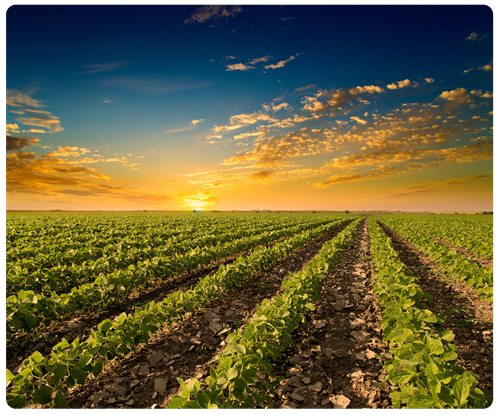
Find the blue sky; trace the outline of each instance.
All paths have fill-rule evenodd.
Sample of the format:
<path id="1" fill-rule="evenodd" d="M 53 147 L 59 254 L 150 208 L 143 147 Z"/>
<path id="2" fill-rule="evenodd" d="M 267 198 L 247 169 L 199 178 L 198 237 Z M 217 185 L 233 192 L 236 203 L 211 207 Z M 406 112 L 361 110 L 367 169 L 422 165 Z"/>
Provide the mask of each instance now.
<path id="1" fill-rule="evenodd" d="M 7 143 L 7 204 L 9 208 L 74 209 L 171 209 L 196 207 L 230 209 L 365 209 L 492 210 L 493 172 L 492 132 L 493 120 L 493 14 L 489 6 L 195 6 L 20 6 L 11 6 L 7 12 Z"/>

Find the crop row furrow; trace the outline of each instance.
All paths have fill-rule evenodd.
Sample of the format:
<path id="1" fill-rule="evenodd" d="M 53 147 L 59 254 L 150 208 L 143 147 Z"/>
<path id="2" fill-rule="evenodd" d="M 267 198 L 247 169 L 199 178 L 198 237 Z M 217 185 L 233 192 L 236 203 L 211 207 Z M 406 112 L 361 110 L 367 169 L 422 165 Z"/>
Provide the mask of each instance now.
<path id="1" fill-rule="evenodd" d="M 49 404 L 55 407 L 66 407 L 65 391 L 77 384 L 84 384 L 88 375 L 98 376 L 107 361 L 136 349 L 139 344 L 147 342 L 159 329 L 183 318 L 186 313 L 191 312 L 239 286 L 243 285 L 252 279 L 254 274 L 265 269 L 278 260 L 285 257 L 308 242 L 338 226 L 340 221 L 333 221 L 326 224 L 292 237 L 269 248 L 262 248 L 245 257 L 240 257 L 231 264 L 221 266 L 217 272 L 201 280 L 195 287 L 184 292 L 176 291 L 159 303 L 151 302 L 141 308 L 137 308 L 133 314 L 123 313 L 113 321 L 108 319 L 101 322 L 85 341 L 81 342 L 78 337 L 70 344 L 64 339 L 53 348 L 50 356 L 45 357 L 38 352 L 34 353 L 22 363 L 16 375 L 7 370 L 8 402 L 11 407 L 22 407 L 33 404 Z"/>
<path id="2" fill-rule="evenodd" d="M 378 295 L 378 302 L 385 308 L 382 313 L 382 327 L 384 340 L 390 344 L 391 359 L 384 364 L 388 374 L 385 380 L 395 387 L 390 396 L 395 407 L 420 408 L 464 408 L 488 406 L 491 402 L 488 394 L 475 387 L 478 381 L 475 375 L 456 366 L 457 348 L 453 343 L 454 337 L 453 331 L 441 328 L 446 316 L 442 314 L 436 315 L 424 307 L 423 301 L 432 301 L 432 296 L 422 291 L 417 279 L 400 260 L 390 240 L 374 219 L 370 219 L 370 234 L 373 266 L 377 280 L 374 290 Z"/>
<path id="3" fill-rule="evenodd" d="M 282 229 L 278 231 L 264 232 L 255 236 L 240 239 L 214 247 L 197 248 L 183 255 L 167 258 L 156 258 L 152 261 L 138 262 L 135 266 L 131 265 L 127 270 L 117 270 L 107 275 L 101 274 L 91 283 L 75 287 L 68 293 L 59 294 L 54 293 L 49 296 L 38 294 L 31 290 L 20 290 L 17 294 L 9 296 L 6 301 L 7 323 L 8 327 L 7 340 L 11 340 L 11 335 L 17 332 L 32 331 L 43 324 L 47 326 L 54 321 L 60 321 L 68 314 L 76 311 L 101 310 L 106 307 L 124 304 L 132 292 L 139 289 L 146 289 L 157 281 L 175 277 L 186 271 L 193 270 L 232 255 L 304 230 L 317 226 L 315 222 L 291 228 Z M 337 225 L 340 220 L 335 220 L 329 224 Z"/>
<path id="4" fill-rule="evenodd" d="M 493 267 L 483 267 L 467 259 L 456 251 L 436 242 L 430 237 L 414 231 L 406 226 L 403 222 L 393 219 L 384 219 L 384 223 L 394 229 L 400 235 L 420 250 L 426 255 L 431 258 L 446 271 L 449 275 L 462 281 L 473 288 L 478 294 L 478 296 L 492 302 L 493 300 Z"/>
<path id="5" fill-rule="evenodd" d="M 350 224 L 332 240 L 325 243 L 318 254 L 299 272 L 292 275 L 282 283 L 283 293 L 271 300 L 265 299 L 261 304 L 256 306 L 256 313 L 238 333 L 231 333 L 226 339 L 227 346 L 217 358 L 217 367 L 210 370 L 210 375 L 202 382 L 195 378 L 185 381 L 179 377 L 181 392 L 170 400 L 168 408 L 235 408 L 264 407 L 272 403 L 275 387 L 280 379 L 274 371 L 273 362 L 279 357 L 281 352 L 294 342 L 291 336 L 294 329 L 305 322 L 305 315 L 314 308 L 314 302 L 320 299 L 321 288 L 324 280 L 335 266 L 355 232 L 361 218 Z"/>

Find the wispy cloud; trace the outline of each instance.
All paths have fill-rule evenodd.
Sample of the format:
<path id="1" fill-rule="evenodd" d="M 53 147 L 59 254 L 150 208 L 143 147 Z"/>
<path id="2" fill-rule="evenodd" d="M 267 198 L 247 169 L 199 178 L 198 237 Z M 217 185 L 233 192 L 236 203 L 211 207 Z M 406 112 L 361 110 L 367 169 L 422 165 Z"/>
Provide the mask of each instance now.
<path id="1" fill-rule="evenodd" d="M 252 60 L 248 62 L 253 65 L 262 62 L 266 62 L 273 57 L 269 55 L 267 56 L 266 56 L 259 58 L 252 59 Z"/>
<path id="2" fill-rule="evenodd" d="M 189 90 L 208 87 L 214 84 L 211 82 L 195 81 L 185 78 L 115 78 L 105 81 L 106 85 L 114 86 L 132 91 L 140 94 L 153 95 L 168 94 L 176 91 Z"/>
<path id="3" fill-rule="evenodd" d="M 293 60 L 298 56 L 301 54 L 299 53 L 300 54 L 293 55 L 288 58 L 288 59 L 280 61 L 277 63 L 264 66 L 265 69 L 275 69 L 284 67 L 287 63 Z"/>
<path id="4" fill-rule="evenodd" d="M 84 67 L 90 69 L 90 70 L 83 72 L 77 73 L 77 75 L 88 74 L 112 71 L 119 68 L 126 66 L 131 63 L 129 62 L 131 61 L 121 61 L 117 62 L 112 62 L 96 64 L 92 64 L 84 65 Z"/>
<path id="5" fill-rule="evenodd" d="M 55 133 L 65 130 L 61 125 L 59 118 L 54 116 L 48 111 L 37 109 L 46 107 L 41 102 L 17 90 L 7 90 L 7 97 L 6 102 L 7 106 L 13 106 L 21 109 L 14 112 L 24 116 L 16 118 L 16 121 L 21 124 L 31 126 L 40 127 L 43 129 L 34 129 L 22 130 L 22 132 L 33 133 Z M 11 127 L 15 125 L 19 129 L 18 124 L 9 124 Z M 19 132 L 19 130 L 11 130 L 13 132 Z"/>
<path id="6" fill-rule="evenodd" d="M 192 125 L 185 127 L 181 127 L 164 131 L 159 134 L 161 135 L 165 135 L 177 133 L 192 130 L 194 127 L 194 125 Z"/>
<path id="7" fill-rule="evenodd" d="M 202 23 L 208 20 L 213 19 L 228 19 L 229 17 L 233 17 L 243 12 L 243 8 L 241 6 L 211 5 L 207 5 L 205 6 L 199 7 L 192 12 L 189 18 L 185 19 L 183 23 L 190 24 L 197 22 L 198 23 Z"/>
<path id="8" fill-rule="evenodd" d="M 7 96 L 6 103 L 8 106 L 21 107 L 29 106 L 30 107 L 41 108 L 46 107 L 41 102 L 17 90 L 13 89 L 6 89 Z"/>
<path id="9" fill-rule="evenodd" d="M 196 120 L 192 120 L 191 123 L 191 124 L 195 125 L 204 121 L 204 119 L 194 119 Z"/>
<path id="10" fill-rule="evenodd" d="M 301 87 L 295 89 L 294 92 L 301 92 L 309 89 L 313 89 L 316 88 L 316 85 L 311 83 L 306 85 L 305 85 Z"/>

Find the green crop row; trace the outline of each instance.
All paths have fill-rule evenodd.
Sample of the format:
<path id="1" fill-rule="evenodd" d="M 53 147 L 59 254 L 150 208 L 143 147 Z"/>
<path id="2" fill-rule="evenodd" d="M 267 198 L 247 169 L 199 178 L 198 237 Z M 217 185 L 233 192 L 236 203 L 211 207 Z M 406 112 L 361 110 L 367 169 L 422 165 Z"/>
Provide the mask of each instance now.
<path id="1" fill-rule="evenodd" d="M 107 241 L 105 246 L 99 248 L 103 241 L 93 241 L 90 248 L 88 244 L 79 244 L 78 249 L 65 249 L 63 245 L 54 240 L 47 240 L 46 248 L 49 252 L 37 252 L 36 257 L 26 258 L 11 250 L 7 250 L 7 295 L 13 294 L 22 289 L 45 294 L 53 292 L 58 294 L 68 292 L 73 287 L 93 281 L 99 273 L 107 274 L 116 269 L 125 269 L 129 266 L 159 257 L 181 255 L 199 246 L 207 247 L 225 243 L 267 231 L 278 230 L 284 227 L 283 221 L 263 221 L 257 223 L 253 221 L 236 226 L 237 223 L 218 221 L 217 226 L 211 225 L 208 229 L 201 227 L 196 232 L 182 233 L 176 237 L 163 239 L 153 244 L 147 234 L 140 234 L 130 235 L 126 238 L 115 238 L 111 241 Z M 310 221 L 296 222 L 287 226 L 294 226 L 303 223 L 314 223 Z M 314 222 L 318 224 L 325 223 L 324 218 L 322 222 Z"/>
<path id="2" fill-rule="evenodd" d="M 370 219 L 370 234 L 373 266 L 377 280 L 374 290 L 378 295 L 378 302 L 384 307 L 381 324 L 384 341 L 390 343 L 391 358 L 384 366 L 388 373 L 385 381 L 393 385 L 395 390 L 390 394 L 394 407 L 421 408 L 481 408 L 489 406 L 491 402 L 489 395 L 476 387 L 478 380 L 472 372 L 465 371 L 456 365 L 457 355 L 453 332 L 442 327 L 446 316 L 442 314 L 436 315 L 424 307 L 422 300 L 432 301 L 432 295 L 423 292 L 418 284 L 418 280 L 399 259 L 390 240 L 374 219 Z"/>
<path id="3" fill-rule="evenodd" d="M 454 216 L 418 215 L 413 216 L 405 215 L 405 224 L 409 227 L 428 235 L 449 243 L 457 247 L 465 249 L 475 254 L 479 257 L 489 259 L 493 259 L 493 217 L 471 216 L 455 218 Z"/>
<path id="4" fill-rule="evenodd" d="M 389 219 L 384 218 L 384 222 L 393 229 L 400 235 L 420 250 L 426 255 L 431 258 L 438 264 L 451 276 L 465 282 L 475 290 L 480 298 L 483 298 L 491 302 L 493 301 L 493 268 L 480 266 L 474 262 L 470 261 L 456 251 L 436 242 L 430 237 L 423 235 L 408 228 L 404 222 L 393 218 Z"/>
<path id="5" fill-rule="evenodd" d="M 106 307 L 124 304 L 132 292 L 139 289 L 145 289 L 160 280 L 177 276 L 183 273 L 255 247 L 318 225 L 311 223 L 306 224 L 278 231 L 266 232 L 213 247 L 198 247 L 183 255 L 167 258 L 156 258 L 152 261 L 139 262 L 135 265 L 130 265 L 127 270 L 117 270 L 107 275 L 101 273 L 92 283 L 74 287 L 69 293 L 59 294 L 54 293 L 49 296 L 38 294 L 31 290 L 20 290 L 17 295 L 10 295 L 6 301 L 6 313 L 8 330 L 7 337 L 8 342 L 14 333 L 36 330 L 41 325 L 49 326 L 53 321 L 59 321 L 67 314 L 77 311 L 98 310 Z M 331 226 L 341 223 L 338 219 L 329 222 Z"/>
<path id="6" fill-rule="evenodd" d="M 139 344 L 146 343 L 159 329 L 182 319 L 187 312 L 192 312 L 224 294 L 250 281 L 256 273 L 265 269 L 280 259 L 288 255 L 301 246 L 338 226 L 338 222 L 333 222 L 302 233 L 270 247 L 259 249 L 248 256 L 240 257 L 232 263 L 221 266 L 217 272 L 204 278 L 193 288 L 184 292 L 178 291 L 171 294 L 160 303 L 150 302 L 143 309 L 137 308 L 133 314 L 123 313 L 113 321 L 108 319 L 101 322 L 83 343 L 78 337 L 71 344 L 64 339 L 54 347 L 50 355 L 46 357 L 37 352 L 23 361 L 16 375 L 7 370 L 7 401 L 11 407 L 20 408 L 34 404 L 49 405 L 55 407 L 66 407 L 66 390 L 77 384 L 84 384 L 89 375 L 98 376 L 107 361 L 135 350 Z"/>
<path id="7" fill-rule="evenodd" d="M 272 300 L 265 299 L 261 304 L 256 306 L 256 313 L 238 333 L 231 333 L 226 339 L 227 347 L 217 358 L 217 368 L 210 368 L 210 374 L 203 383 L 194 377 L 186 382 L 180 378 L 181 392 L 170 400 L 168 408 L 239 408 L 264 407 L 272 403 L 275 387 L 281 379 L 273 369 L 273 363 L 287 347 L 294 343 L 291 336 L 294 329 L 305 322 L 305 315 L 315 308 L 313 303 L 319 300 L 324 279 L 334 268 L 351 239 L 361 219 L 357 219 L 332 240 L 325 243 L 319 253 L 299 272 L 284 281 L 282 285 L 283 293 Z"/>

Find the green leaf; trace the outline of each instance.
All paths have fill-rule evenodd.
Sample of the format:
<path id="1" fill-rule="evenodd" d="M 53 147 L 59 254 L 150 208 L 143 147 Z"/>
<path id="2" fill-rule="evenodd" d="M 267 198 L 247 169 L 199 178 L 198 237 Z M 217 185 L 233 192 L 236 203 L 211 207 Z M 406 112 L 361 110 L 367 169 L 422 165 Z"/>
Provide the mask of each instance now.
<path id="1" fill-rule="evenodd" d="M 71 377 L 75 379 L 77 383 L 82 384 L 84 384 L 86 379 L 87 373 L 87 372 L 79 368 L 73 368 L 71 371 Z"/>
<path id="2" fill-rule="evenodd" d="M 394 373 L 389 375 L 390 377 L 390 381 L 393 382 L 397 384 L 406 383 L 410 381 L 414 375 L 414 374 L 401 370 L 396 370 Z"/>
<path id="3" fill-rule="evenodd" d="M 234 388 L 232 392 L 233 396 L 240 401 L 244 401 L 245 397 L 244 392 L 243 394 L 242 389 L 238 388 Z"/>
<path id="4" fill-rule="evenodd" d="M 452 330 L 447 330 L 443 332 L 441 336 L 442 340 L 444 340 L 448 342 L 450 342 L 454 340 L 455 335 Z"/>
<path id="5" fill-rule="evenodd" d="M 48 403 L 52 402 L 52 398 L 53 388 L 48 387 L 50 388 L 35 390 L 32 395 L 33 400 L 38 403 L 42 405 L 48 404 Z"/>
<path id="6" fill-rule="evenodd" d="M 238 375 L 238 370 L 236 368 L 232 367 L 227 371 L 226 376 L 228 380 L 231 380 L 237 377 Z"/>
<path id="7" fill-rule="evenodd" d="M 459 403 L 459 405 L 461 405 L 466 402 L 470 392 L 470 386 L 466 380 L 464 379 L 459 379 L 461 380 L 457 381 L 453 387 L 453 393 Z"/>
<path id="8" fill-rule="evenodd" d="M 315 308 L 314 304 L 310 303 L 306 303 L 308 304 L 305 304 L 305 308 L 308 310 L 313 311 L 315 310 Z"/>
<path id="9" fill-rule="evenodd" d="M 54 408 L 67 408 L 67 403 L 66 399 L 62 393 L 60 392 L 58 392 L 55 397 L 53 401 L 53 404 Z"/>
<path id="10" fill-rule="evenodd" d="M 29 328 L 33 328 L 37 326 L 39 322 L 39 318 L 36 318 L 38 317 L 31 315 L 29 315 L 25 317 L 25 319 L 26 323 Z"/>
<path id="11" fill-rule="evenodd" d="M 198 393 L 196 397 L 196 401 L 201 408 L 207 408 L 210 403 L 210 399 L 206 394 L 202 393 Z"/>
<path id="12" fill-rule="evenodd" d="M 103 365 L 101 361 L 95 361 L 94 365 L 93 366 L 92 373 L 95 377 L 100 376 L 98 375 L 102 372 L 103 366 Z"/>
<path id="13" fill-rule="evenodd" d="M 34 362 L 35 364 L 40 365 L 45 359 L 41 353 L 37 351 L 30 356 L 30 361 Z"/>
<path id="14" fill-rule="evenodd" d="M 9 406 L 15 409 L 19 409 L 23 408 L 26 404 L 26 396 L 24 395 L 16 395 L 15 397 L 8 401 Z"/>
<path id="15" fill-rule="evenodd" d="M 93 357 L 92 355 L 88 353 L 84 353 L 80 358 L 78 363 L 81 369 L 85 369 L 85 368 L 91 361 Z"/>
<path id="16" fill-rule="evenodd" d="M 99 331 L 104 332 L 108 331 L 113 325 L 112 321 L 110 319 L 106 319 L 99 323 L 98 328 Z"/>
<path id="17" fill-rule="evenodd" d="M 242 376 L 245 381 L 249 384 L 254 384 L 258 382 L 259 381 L 257 372 L 255 369 L 251 368 L 250 368 L 242 371 Z"/>
<path id="18" fill-rule="evenodd" d="M 183 379 L 179 377 L 177 377 L 177 381 L 180 383 L 182 391 L 181 393 L 183 397 L 187 400 L 191 399 L 190 398 L 190 392 L 187 387 Z"/>
<path id="19" fill-rule="evenodd" d="M 54 380 L 56 384 L 61 381 L 64 376 L 66 376 L 68 367 L 64 365 L 58 365 L 54 371 Z"/>
<path id="20" fill-rule="evenodd" d="M 185 404 L 187 400 L 185 397 L 177 395 L 174 395 L 171 399 L 167 407 L 167 409 L 176 409 L 181 407 Z"/>
<path id="21" fill-rule="evenodd" d="M 217 388 L 220 389 L 225 389 L 229 384 L 228 379 L 224 376 L 217 379 Z"/>
<path id="22" fill-rule="evenodd" d="M 245 346 L 244 346 L 240 344 L 234 344 L 233 347 L 233 349 L 237 352 L 241 354 L 246 354 L 246 350 Z"/>
<path id="23" fill-rule="evenodd" d="M 436 339 L 430 339 L 427 345 L 426 346 L 426 350 L 429 355 L 440 355 L 444 353 L 444 349 L 443 345 L 441 341 Z"/>

